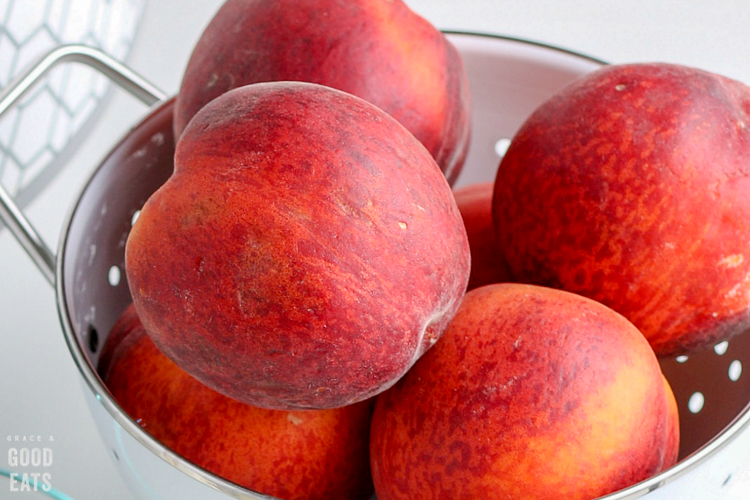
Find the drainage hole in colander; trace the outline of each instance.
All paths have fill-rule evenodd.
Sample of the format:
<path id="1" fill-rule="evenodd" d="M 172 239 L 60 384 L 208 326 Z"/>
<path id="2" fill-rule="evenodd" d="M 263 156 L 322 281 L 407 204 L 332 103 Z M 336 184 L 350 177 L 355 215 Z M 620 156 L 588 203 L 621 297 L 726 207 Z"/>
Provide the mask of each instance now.
<path id="1" fill-rule="evenodd" d="M 117 461 L 119 461 L 119 456 L 115 449 L 111 450 L 113 451 L 114 456 Z"/>
<path id="2" fill-rule="evenodd" d="M 722 488 L 726 486 L 730 481 L 732 478 L 732 474 L 729 474 L 723 482 L 721 486 Z"/>
<path id="3" fill-rule="evenodd" d="M 503 158 L 512 140 L 508 138 L 501 138 L 495 142 L 494 147 L 495 152 L 499 158 Z"/>
<path id="4" fill-rule="evenodd" d="M 705 403 L 704 395 L 700 392 L 696 392 L 691 395 L 688 401 L 688 408 L 691 413 L 696 414 L 700 412 L 703 408 Z"/>
<path id="5" fill-rule="evenodd" d="M 734 382 L 738 381 L 742 373 L 742 364 L 740 360 L 735 360 L 730 363 L 728 370 L 728 376 L 730 380 Z"/>
<path id="6" fill-rule="evenodd" d="M 99 339 L 97 330 L 91 325 L 89 325 L 88 330 L 88 346 L 92 353 L 96 353 L 98 348 L 99 343 Z"/>
<path id="7" fill-rule="evenodd" d="M 680 355 L 675 358 L 675 361 L 679 363 L 684 363 L 688 360 L 688 356 L 684 355 Z"/>
<path id="8" fill-rule="evenodd" d="M 714 348 L 715 353 L 720 356 L 726 353 L 729 345 L 728 341 L 724 341 L 715 345 Z"/>
<path id="9" fill-rule="evenodd" d="M 111 286 L 115 287 L 120 283 L 121 277 L 121 272 L 118 266 L 114 265 L 109 268 L 108 274 L 108 281 Z"/>
<path id="10" fill-rule="evenodd" d="M 141 211 L 140 210 L 136 210 L 133 214 L 131 218 L 131 226 L 134 225 L 139 216 Z"/>

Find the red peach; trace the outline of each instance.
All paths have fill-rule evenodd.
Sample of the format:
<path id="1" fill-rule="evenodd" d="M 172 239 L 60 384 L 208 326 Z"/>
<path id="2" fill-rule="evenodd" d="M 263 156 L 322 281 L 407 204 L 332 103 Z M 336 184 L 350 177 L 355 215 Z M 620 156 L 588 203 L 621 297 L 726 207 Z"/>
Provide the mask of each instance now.
<path id="1" fill-rule="evenodd" d="M 672 64 L 646 63 L 610 66 L 580 77 L 535 110 L 516 134 L 497 172 L 494 205 L 499 253 L 507 260 L 513 281 L 541 284 L 578 293 L 603 303 L 624 315 L 643 332 L 659 356 L 674 355 L 705 348 L 750 328 L 750 169 L 750 89 L 741 83 L 697 69 Z"/>
<path id="2" fill-rule="evenodd" d="M 151 339 L 179 366 L 211 388 L 247 404 L 276 409 L 332 408 L 367 399 L 390 387 L 440 336 L 457 308 L 468 281 L 470 260 L 467 236 L 450 187 L 429 153 L 405 128 L 377 107 L 353 95 L 317 84 L 294 82 L 249 84 L 221 95 L 197 113 L 177 143 L 174 175 L 146 202 L 126 242 L 126 272 L 136 309 Z"/>
<path id="3" fill-rule="evenodd" d="M 229 0 L 222 5 L 200 38 L 189 60 L 176 101 L 174 125 L 176 138 L 200 108 L 226 91 L 248 84 L 271 81 L 303 81 L 321 84 L 349 92 L 374 104 L 393 116 L 420 140 L 437 161 L 451 184 L 455 181 L 463 165 L 468 149 L 470 133 L 470 100 L 467 76 L 459 53 L 440 31 L 410 9 L 400 0 L 379 1 L 365 0 Z"/>
<path id="4" fill-rule="evenodd" d="M 471 271 L 467 291 L 484 285 L 509 281 L 507 269 L 504 263 L 498 256 L 494 225 L 492 219 L 492 204 L 494 188 L 494 182 L 474 183 L 455 190 L 454 195 L 466 229 L 470 247 L 471 257 Z"/>
<path id="5" fill-rule="evenodd" d="M 676 457 L 676 415 L 657 358 L 640 332 L 622 316 L 590 299 L 564 291 L 523 284 L 486 285 L 467 293 L 461 306 L 443 337 L 393 388 L 378 397 L 371 430 L 371 466 L 378 500 L 489 498 L 589 500 L 647 479 L 672 465 Z"/>

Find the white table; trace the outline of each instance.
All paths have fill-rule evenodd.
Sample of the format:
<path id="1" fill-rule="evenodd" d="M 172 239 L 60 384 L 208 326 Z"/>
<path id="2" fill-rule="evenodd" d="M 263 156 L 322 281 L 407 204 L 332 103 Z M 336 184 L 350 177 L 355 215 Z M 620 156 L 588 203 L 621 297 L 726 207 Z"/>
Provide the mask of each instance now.
<path id="1" fill-rule="evenodd" d="M 750 3 L 746 0 L 724 0 L 717 2 L 658 0 L 650 2 L 626 2 L 610 0 L 525 0 L 521 2 L 482 0 L 412 0 L 409 5 L 441 29 L 502 34 L 552 44 L 614 62 L 659 61 L 689 64 L 750 83 Z M 101 443 L 84 401 L 79 374 L 68 352 L 58 322 L 53 291 L 6 229 L 0 233 L 0 468 L 7 468 L 8 436 L 41 436 L 45 445 L 54 449 L 54 463 L 49 469 L 53 486 L 78 500 L 116 499 L 133 500 L 113 467 L 111 453 Z M 198 36 L 221 2 L 217 0 L 148 0 L 145 15 L 128 64 L 170 95 L 177 91 L 183 68 Z M 142 116 L 144 107 L 118 89 L 109 100 L 88 141 L 77 152 L 71 162 L 26 210 L 29 217 L 51 246 L 55 247 L 65 214 L 90 171 L 128 127 Z M 2 489 L 0 499 L 25 497 Z"/>

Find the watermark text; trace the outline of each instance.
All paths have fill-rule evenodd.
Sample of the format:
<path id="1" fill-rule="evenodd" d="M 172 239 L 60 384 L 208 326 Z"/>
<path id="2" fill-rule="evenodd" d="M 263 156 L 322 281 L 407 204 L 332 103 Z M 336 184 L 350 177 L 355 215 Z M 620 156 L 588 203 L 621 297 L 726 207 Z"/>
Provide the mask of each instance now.
<path id="1" fill-rule="evenodd" d="M 25 436 L 9 435 L 6 440 L 11 443 L 7 455 L 7 463 L 11 470 L 9 477 L 9 487 L 11 492 L 40 491 L 49 492 L 52 488 L 51 482 L 52 478 L 49 469 L 54 461 L 53 450 L 49 443 L 54 441 L 52 436 L 29 435 Z M 13 471 L 19 468 L 28 471 L 17 472 Z"/>

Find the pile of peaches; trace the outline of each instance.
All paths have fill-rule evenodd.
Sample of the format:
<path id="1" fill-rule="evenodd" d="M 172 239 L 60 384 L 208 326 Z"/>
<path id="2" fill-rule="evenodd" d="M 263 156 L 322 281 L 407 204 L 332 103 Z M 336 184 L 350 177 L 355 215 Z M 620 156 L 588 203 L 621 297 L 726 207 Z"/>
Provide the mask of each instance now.
<path id="1" fill-rule="evenodd" d="M 676 464 L 679 444 L 678 407 L 657 359 L 704 349 L 750 327 L 750 217 L 750 91 L 743 84 L 698 69 L 663 63 L 610 65 L 572 81 L 532 113 L 513 138 L 492 182 L 451 189 L 461 172 L 471 137 L 471 99 L 461 56 L 443 34 L 399 0 L 228 0 L 211 20 L 192 53 L 174 107 L 175 154 L 173 175 L 147 201 L 126 242 L 126 273 L 133 301 L 109 335 L 98 370 L 119 406 L 149 433 L 185 459 L 248 489 L 284 499 L 430 499 L 594 499 L 644 480 Z"/>

